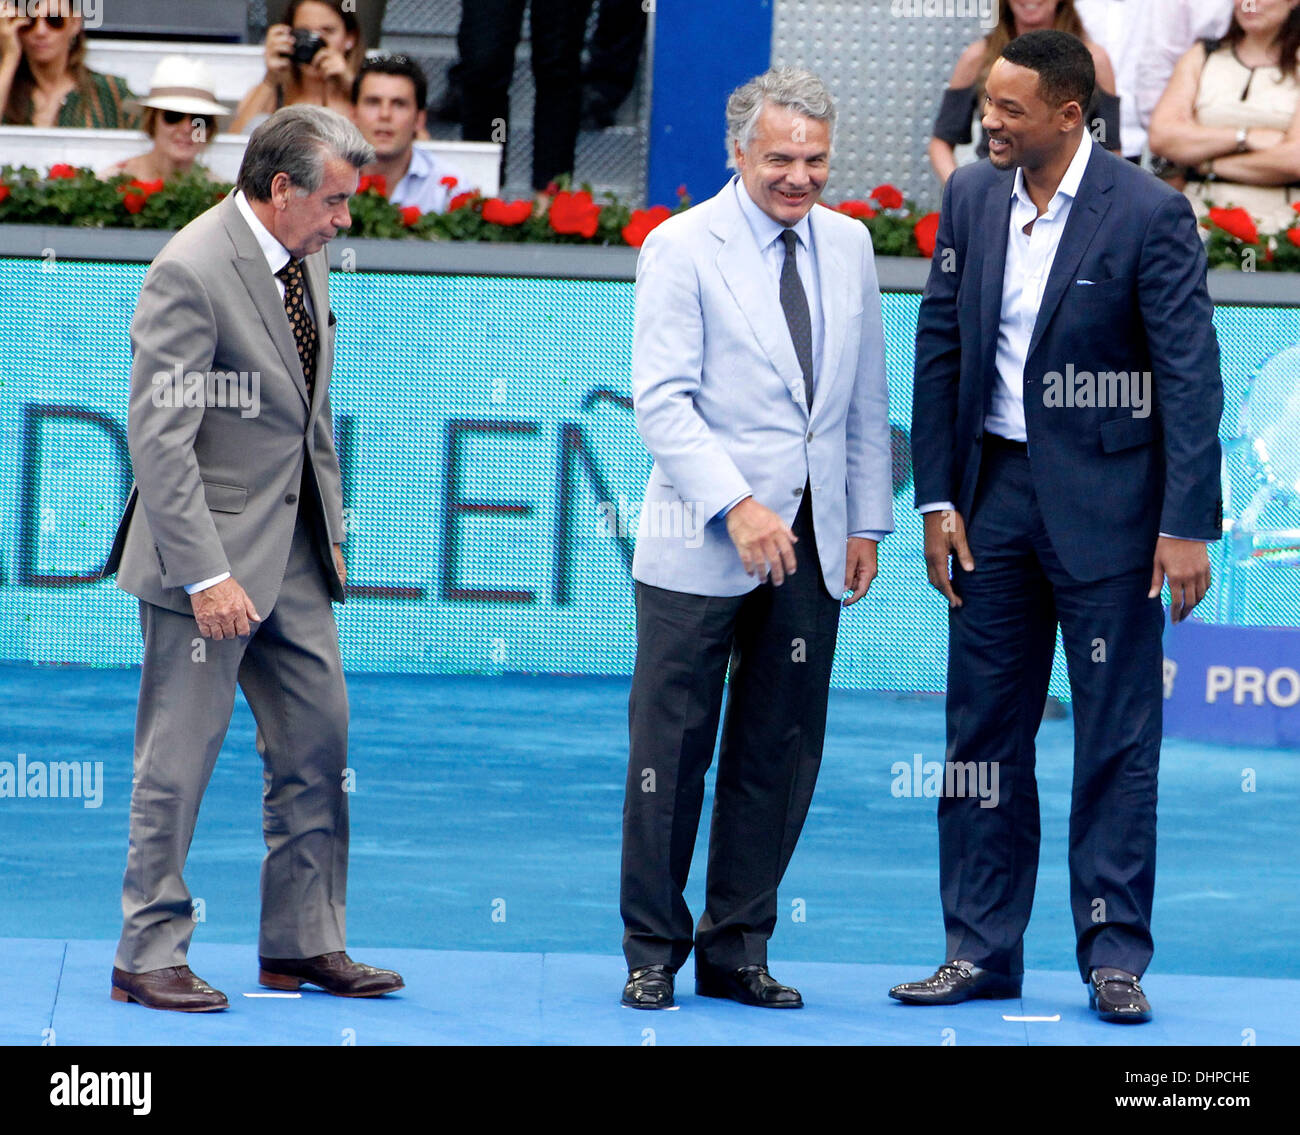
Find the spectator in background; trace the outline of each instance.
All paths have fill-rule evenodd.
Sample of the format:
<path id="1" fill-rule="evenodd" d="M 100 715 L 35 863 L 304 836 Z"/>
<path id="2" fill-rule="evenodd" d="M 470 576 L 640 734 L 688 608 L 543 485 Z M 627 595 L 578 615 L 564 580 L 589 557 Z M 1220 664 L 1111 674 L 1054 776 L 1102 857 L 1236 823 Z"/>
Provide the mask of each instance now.
<path id="1" fill-rule="evenodd" d="M 1300 49 L 1300 0 L 1237 0 L 1225 39 L 1199 42 L 1183 55 L 1151 119 L 1150 142 L 1154 153 L 1187 168 L 1185 194 L 1201 216 L 1210 205 L 1246 208 L 1263 232 L 1288 229 L 1297 217 L 1290 204 L 1300 199 L 1300 83 L 1297 72 Z"/>
<path id="2" fill-rule="evenodd" d="M 1053 29 L 1074 35 L 1086 44 L 1093 58 L 1096 75 L 1096 89 L 1086 113 L 1089 124 L 1101 122 L 1099 142 L 1105 149 L 1120 150 L 1120 105 L 1113 68 L 1106 51 L 1088 37 L 1072 0 L 1007 0 L 1001 6 L 998 24 L 987 36 L 971 44 L 960 56 L 942 100 L 929 147 L 930 161 L 941 183 L 945 183 L 957 165 L 954 146 L 971 142 L 971 119 L 983 102 L 985 80 L 1005 45 L 1017 37 L 1033 30 Z M 981 159 L 988 157 L 988 145 L 981 126 L 977 155 Z"/>
<path id="3" fill-rule="evenodd" d="M 630 93 L 635 83 L 646 35 L 648 16 L 643 0 L 599 0 L 596 24 L 588 48 L 588 61 L 583 73 L 582 126 L 599 130 L 613 126 L 617 112 Z"/>
<path id="4" fill-rule="evenodd" d="M 168 56 L 159 61 L 152 77 L 150 93 L 134 103 L 142 112 L 142 130 L 154 142 L 151 150 L 110 166 L 99 172 L 106 179 L 125 173 L 141 181 L 166 180 L 191 170 L 216 133 L 218 117 L 229 117 L 230 109 L 216 101 L 214 76 L 206 64 L 195 57 Z"/>
<path id="5" fill-rule="evenodd" d="M 1135 98 L 1136 76 L 1139 56 L 1145 51 L 1143 36 L 1148 0 L 1074 0 L 1076 9 L 1085 29 L 1086 36 L 1098 45 L 1109 57 L 1114 68 L 1117 95 L 1120 101 L 1120 150 L 1125 158 L 1138 165 L 1141 161 L 1146 144 L 1145 129 L 1138 116 Z"/>
<path id="6" fill-rule="evenodd" d="M 420 66 L 404 55 L 382 55 L 365 60 L 352 86 L 353 119 L 376 152 L 376 159 L 362 170 L 363 175 L 383 177 L 389 189 L 388 198 L 396 206 L 416 206 L 422 212 L 445 212 L 453 192 L 465 189 L 456 170 L 439 165 L 427 151 L 414 149 L 414 140 L 426 123 L 427 80 Z M 455 179 L 456 185 L 447 184 L 448 179 Z"/>
<path id="7" fill-rule="evenodd" d="M 573 172 L 582 101 L 581 55 L 593 0 L 475 0 L 464 5 L 459 30 L 462 136 L 467 141 L 507 141 L 501 128 L 509 119 L 509 91 L 525 8 L 529 9 L 532 69 L 536 91 L 533 122 L 532 186 L 544 203 L 544 189 L 560 175 Z"/>
<path id="8" fill-rule="evenodd" d="M 1220 39 L 1226 33 L 1233 10 L 1233 0 L 1141 0 L 1135 34 L 1142 44 L 1136 60 L 1134 97 L 1137 116 L 1143 128 L 1149 128 L 1154 111 L 1174 71 L 1175 65 L 1185 52 L 1202 39 Z"/>
<path id="9" fill-rule="evenodd" d="M 268 28 L 264 49 L 267 69 L 264 79 L 241 100 L 231 128 L 236 134 L 250 131 L 263 118 L 283 106 L 306 103 L 325 106 L 347 116 L 351 113 L 351 95 L 354 79 L 365 56 L 364 36 L 353 5 L 345 0 L 289 0 L 282 22 Z"/>
<path id="10" fill-rule="evenodd" d="M 123 78 L 96 73 L 85 66 L 87 46 L 82 18 L 78 15 L 46 15 L 47 3 L 27 4 L 21 9 L 34 15 L 18 15 L 13 3 L 0 3 L 0 120 L 2 124 L 48 127 L 136 129 L 140 123 L 139 115 L 125 107 L 133 95 Z"/>

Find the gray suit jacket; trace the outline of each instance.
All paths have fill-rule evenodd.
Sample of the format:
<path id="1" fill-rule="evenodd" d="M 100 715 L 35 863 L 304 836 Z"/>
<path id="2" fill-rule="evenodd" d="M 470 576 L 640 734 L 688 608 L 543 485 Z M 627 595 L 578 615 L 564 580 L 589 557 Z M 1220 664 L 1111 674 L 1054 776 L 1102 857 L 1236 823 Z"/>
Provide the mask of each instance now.
<path id="1" fill-rule="evenodd" d="M 329 393 L 335 322 L 328 298 L 328 259 L 324 249 L 305 260 L 304 267 L 318 331 L 319 350 L 311 405 L 294 340 L 274 278 L 232 195 L 182 229 L 155 259 L 144 281 L 131 327 L 133 356 L 128 432 L 135 481 L 103 575 L 117 574 L 118 587 L 152 604 L 183 613 L 193 610 L 184 587 L 230 571 L 265 619 L 278 596 L 300 507 L 307 516 L 334 600 L 344 599 L 329 544 L 344 541 L 340 469 L 334 445 Z"/>

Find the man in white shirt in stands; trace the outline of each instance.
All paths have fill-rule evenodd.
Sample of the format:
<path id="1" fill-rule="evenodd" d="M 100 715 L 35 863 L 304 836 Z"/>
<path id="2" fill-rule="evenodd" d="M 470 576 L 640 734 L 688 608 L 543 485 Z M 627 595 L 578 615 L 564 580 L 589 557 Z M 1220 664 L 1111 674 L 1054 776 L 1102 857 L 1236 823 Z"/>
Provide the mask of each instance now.
<path id="1" fill-rule="evenodd" d="M 1199 39 L 1221 37 L 1226 31 L 1233 7 L 1232 0 L 1076 0 L 1075 6 L 1089 36 L 1103 47 L 1113 62 L 1121 105 L 1121 151 L 1127 159 L 1139 161 L 1146 146 L 1146 132 L 1152 113 L 1172 75 L 1177 59 Z"/>
<path id="2" fill-rule="evenodd" d="M 404 55 L 382 55 L 367 59 L 358 72 L 353 87 L 354 120 L 376 152 L 376 160 L 364 169 L 363 175 L 384 177 L 389 201 L 400 207 L 415 205 L 421 213 L 445 212 L 453 195 L 467 189 L 459 172 L 437 161 L 426 151 L 413 147 L 417 135 L 425 130 L 427 81 L 419 65 Z"/>
<path id="3" fill-rule="evenodd" d="M 1221 38 L 1227 31 L 1233 10 L 1232 0 L 1144 0 L 1137 27 L 1138 38 L 1145 46 L 1136 60 L 1134 96 L 1137 114 L 1144 130 L 1148 128 L 1152 114 L 1170 79 L 1179 58 L 1199 40 Z"/>

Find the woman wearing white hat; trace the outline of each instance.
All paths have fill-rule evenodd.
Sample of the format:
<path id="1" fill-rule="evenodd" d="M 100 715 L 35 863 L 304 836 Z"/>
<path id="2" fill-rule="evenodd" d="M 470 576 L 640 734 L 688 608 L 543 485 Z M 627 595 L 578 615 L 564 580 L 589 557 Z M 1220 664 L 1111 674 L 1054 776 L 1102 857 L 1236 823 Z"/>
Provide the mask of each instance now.
<path id="1" fill-rule="evenodd" d="M 154 142 L 152 150 L 100 170 L 100 177 L 107 179 L 124 173 L 142 181 L 165 180 L 190 170 L 215 134 L 217 118 L 230 116 L 230 110 L 216 101 L 214 80 L 211 71 L 201 59 L 168 55 L 160 60 L 154 72 L 148 95 L 135 101 L 134 105 L 143 111 L 142 129 Z"/>

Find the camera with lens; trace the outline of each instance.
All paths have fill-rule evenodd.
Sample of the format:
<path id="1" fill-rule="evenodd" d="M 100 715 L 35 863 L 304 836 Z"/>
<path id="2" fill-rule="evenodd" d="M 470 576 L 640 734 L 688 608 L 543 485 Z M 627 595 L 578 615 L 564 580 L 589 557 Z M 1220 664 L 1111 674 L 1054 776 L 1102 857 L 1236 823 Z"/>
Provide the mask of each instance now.
<path id="1" fill-rule="evenodd" d="M 317 33 L 309 30 L 300 28 L 292 30 L 293 44 L 293 49 L 289 56 L 293 63 L 300 65 L 309 65 L 320 50 L 325 47 L 325 39 Z"/>

